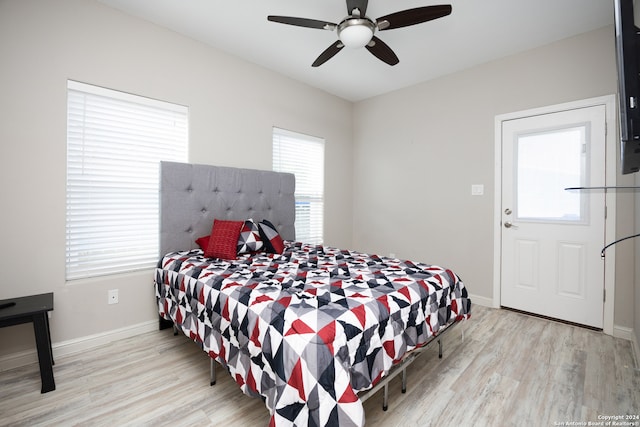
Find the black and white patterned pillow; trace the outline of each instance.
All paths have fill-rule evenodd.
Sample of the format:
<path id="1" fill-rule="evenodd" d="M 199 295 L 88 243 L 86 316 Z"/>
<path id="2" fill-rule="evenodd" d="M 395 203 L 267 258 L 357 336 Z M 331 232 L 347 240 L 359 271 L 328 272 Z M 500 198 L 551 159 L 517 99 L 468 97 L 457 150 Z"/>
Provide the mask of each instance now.
<path id="1" fill-rule="evenodd" d="M 239 235 L 237 246 L 237 254 L 256 252 L 263 248 L 264 244 L 261 238 L 258 226 L 252 219 L 246 219 Z"/>
<path id="2" fill-rule="evenodd" d="M 282 254 L 284 251 L 284 242 L 282 238 L 278 232 L 275 226 L 269 221 L 265 219 L 259 223 L 259 229 L 260 235 L 264 243 L 266 252 L 269 253 Z"/>

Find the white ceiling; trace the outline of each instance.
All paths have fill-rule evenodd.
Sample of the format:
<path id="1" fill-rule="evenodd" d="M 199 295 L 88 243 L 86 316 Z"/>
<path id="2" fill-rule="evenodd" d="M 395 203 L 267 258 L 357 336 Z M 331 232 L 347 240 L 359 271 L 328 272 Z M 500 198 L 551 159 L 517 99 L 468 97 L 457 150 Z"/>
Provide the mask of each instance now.
<path id="1" fill-rule="evenodd" d="M 98 0 L 105 4 L 203 42 L 244 59 L 351 101 L 357 101 L 388 92 L 608 25 L 613 24 L 613 0 L 443 0 L 370 0 L 366 16 L 374 19 L 400 10 L 436 4 L 452 4 L 453 11 L 449 16 L 414 26 L 381 32 L 376 35 L 390 46 L 400 59 L 400 63 L 392 67 L 378 60 L 365 49 L 345 48 L 334 57 L 318 68 L 310 67 L 315 58 L 338 38 L 336 32 L 285 25 L 267 21 L 267 15 L 281 15 L 308 18 L 338 23 L 347 15 L 346 0 Z"/>

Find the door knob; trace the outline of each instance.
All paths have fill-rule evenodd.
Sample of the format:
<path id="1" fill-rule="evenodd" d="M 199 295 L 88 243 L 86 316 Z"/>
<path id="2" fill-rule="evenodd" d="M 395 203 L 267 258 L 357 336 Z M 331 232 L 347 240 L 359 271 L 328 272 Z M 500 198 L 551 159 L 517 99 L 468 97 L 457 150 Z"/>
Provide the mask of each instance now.
<path id="1" fill-rule="evenodd" d="M 510 228 L 514 225 L 509 222 L 505 222 L 504 224 L 505 228 Z"/>

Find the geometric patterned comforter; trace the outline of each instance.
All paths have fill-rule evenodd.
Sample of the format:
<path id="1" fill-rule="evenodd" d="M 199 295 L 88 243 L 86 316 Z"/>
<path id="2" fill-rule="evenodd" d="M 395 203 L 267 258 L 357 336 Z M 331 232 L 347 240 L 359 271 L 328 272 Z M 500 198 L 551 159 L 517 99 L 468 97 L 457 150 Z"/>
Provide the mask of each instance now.
<path id="1" fill-rule="evenodd" d="M 201 250 L 169 253 L 161 260 L 155 274 L 156 295 L 160 316 L 172 321 L 230 373 L 245 394 L 262 397 L 271 414 L 270 426 L 364 426 L 364 410 L 356 393 L 373 387 L 408 351 L 423 345 L 450 322 L 462 320 L 469 316 L 471 303 L 462 281 L 451 271 L 440 267 L 321 246 L 286 241 L 283 255 L 262 253 L 241 256 L 233 261 L 205 258 Z"/>

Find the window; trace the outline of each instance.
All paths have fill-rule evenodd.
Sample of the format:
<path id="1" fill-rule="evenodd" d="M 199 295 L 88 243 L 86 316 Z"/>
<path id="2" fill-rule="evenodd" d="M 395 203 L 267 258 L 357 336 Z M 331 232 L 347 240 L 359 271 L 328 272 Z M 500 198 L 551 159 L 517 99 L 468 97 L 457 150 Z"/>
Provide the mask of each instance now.
<path id="1" fill-rule="evenodd" d="M 516 219 L 527 221 L 558 221 L 583 223 L 587 220 L 588 195 L 583 192 L 564 191 L 564 188 L 586 186 L 588 160 L 587 141 L 588 129 L 586 125 L 575 126 L 530 134 L 518 135 L 516 143 L 517 167 Z"/>
<path id="2" fill-rule="evenodd" d="M 323 204 L 324 182 L 324 139 L 314 137 L 277 128 L 273 128 L 273 171 L 294 173 L 296 178 L 296 188 L 295 192 L 296 206 L 296 240 L 307 243 L 316 244 L 323 244 Z"/>
<path id="3" fill-rule="evenodd" d="M 151 268 L 157 263 L 158 255 L 159 201 L 158 196 L 159 164 L 161 160 L 186 161 L 188 141 L 188 108 L 172 104 L 76 82 L 69 80 L 67 105 L 66 258 L 66 279 L 70 280 Z"/>

